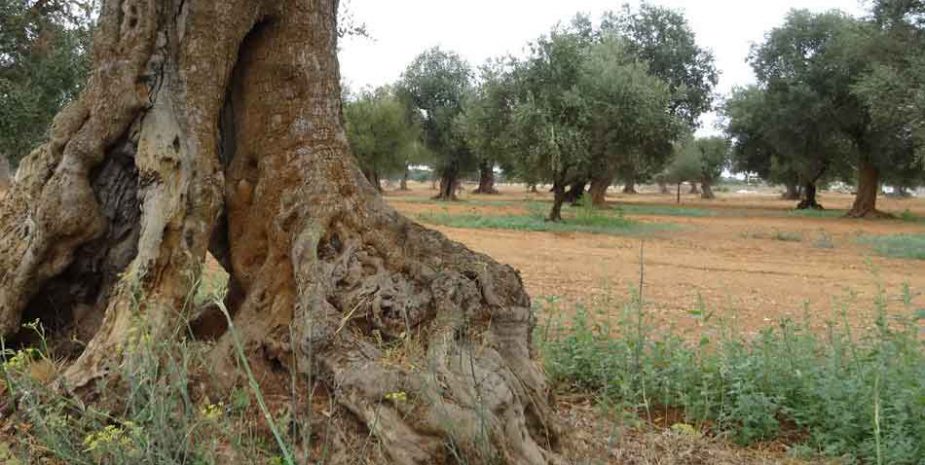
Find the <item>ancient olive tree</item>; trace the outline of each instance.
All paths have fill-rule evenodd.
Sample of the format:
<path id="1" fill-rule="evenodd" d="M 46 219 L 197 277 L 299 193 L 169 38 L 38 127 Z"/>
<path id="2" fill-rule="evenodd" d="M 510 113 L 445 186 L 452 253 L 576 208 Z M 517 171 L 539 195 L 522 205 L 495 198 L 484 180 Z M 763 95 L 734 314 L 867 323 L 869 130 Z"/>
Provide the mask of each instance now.
<path id="1" fill-rule="evenodd" d="M 0 335 L 15 338 L 23 317 L 41 319 L 52 340 L 76 338 L 83 342 L 68 357 L 60 385 L 91 400 L 100 380 L 111 381 L 139 324 L 152 339 L 171 338 L 178 327 L 185 327 L 183 306 L 210 251 L 231 274 L 227 303 L 236 331 L 220 334 L 210 354 L 218 388 L 241 382 L 232 353 L 237 339 L 266 387 L 298 382 L 297 392 L 325 393 L 331 404 L 298 404 L 304 409 L 327 409 L 310 432 L 327 436 L 325 452 L 328 463 L 352 463 L 363 449 L 379 455 L 372 463 L 423 464 L 448 462 L 450 453 L 462 454 L 469 463 L 547 464 L 555 461 L 556 434 L 543 373 L 531 357 L 534 316 L 517 272 L 405 219 L 385 204 L 358 169 L 343 128 L 337 52 L 336 0 L 111 0 L 103 3 L 89 80 L 79 98 L 56 116 L 49 140 L 21 162 L 19 176 L 0 209 Z M 357 445 L 370 439 L 380 445 L 366 450 Z M 392 392 L 406 392 L 405 403 L 389 397 Z"/>
<path id="2" fill-rule="evenodd" d="M 578 87 L 585 99 L 586 114 L 584 119 L 589 137 L 591 154 L 590 193 L 594 206 L 604 206 L 606 191 L 612 181 L 607 175 L 627 160 L 640 159 L 667 159 L 672 152 L 672 144 L 683 132 L 683 122 L 668 111 L 671 94 L 668 84 L 650 73 L 647 63 L 639 61 L 636 57 L 628 52 L 625 41 L 618 37 L 608 37 L 590 47 L 583 60 Z"/>
<path id="3" fill-rule="evenodd" d="M 763 137 L 774 145 L 778 154 L 786 157 L 788 166 L 798 174 L 803 186 L 803 198 L 797 208 L 822 208 L 816 198 L 816 186 L 824 179 L 837 179 L 847 177 L 852 159 L 858 148 L 856 140 L 844 130 L 860 121 L 863 110 L 850 92 L 853 76 L 858 70 L 858 65 L 845 62 L 847 42 L 846 37 L 857 24 L 855 20 L 841 13 L 831 12 L 817 14 L 801 10 L 796 10 L 789 13 L 783 25 L 771 31 L 764 42 L 753 50 L 749 60 L 763 90 L 763 107 L 750 106 L 762 114 L 754 119 L 763 125 Z"/>
<path id="4" fill-rule="evenodd" d="M 434 156 L 433 165 L 440 179 L 440 191 L 436 198 L 442 200 L 454 200 L 461 175 L 475 166 L 475 158 L 457 124 L 457 120 L 463 111 L 465 100 L 471 91 L 471 71 L 468 64 L 457 54 L 434 48 L 421 53 L 406 69 L 398 86 L 401 95 L 415 116 L 420 119 L 426 147 Z"/>
<path id="5" fill-rule="evenodd" d="M 577 182 L 582 190 L 590 168 L 590 140 L 586 124 L 588 115 L 587 98 L 579 89 L 584 57 L 589 41 L 589 36 L 573 27 L 556 29 L 531 44 L 531 55 L 523 61 L 516 63 L 513 77 L 517 91 L 514 102 L 511 133 L 518 171 L 531 174 L 553 184 L 554 201 L 548 219 L 552 221 L 561 221 L 561 208 L 566 199 L 567 188 Z"/>

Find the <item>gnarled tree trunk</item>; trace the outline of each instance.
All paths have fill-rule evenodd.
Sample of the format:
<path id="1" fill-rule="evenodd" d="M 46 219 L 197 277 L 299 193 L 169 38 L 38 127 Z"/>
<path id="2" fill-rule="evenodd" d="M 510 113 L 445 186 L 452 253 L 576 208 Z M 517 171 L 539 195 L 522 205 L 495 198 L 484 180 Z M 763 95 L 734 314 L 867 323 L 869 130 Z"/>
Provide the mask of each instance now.
<path id="1" fill-rule="evenodd" d="M 715 199 L 715 195 L 712 189 L 712 181 L 704 178 L 701 182 L 701 198 L 706 200 L 710 200 Z"/>
<path id="2" fill-rule="evenodd" d="M 478 194 L 498 194 L 498 191 L 495 187 L 495 182 L 494 163 L 486 161 L 482 161 L 479 166 L 480 177 L 479 182 L 479 187 L 472 192 Z"/>
<path id="3" fill-rule="evenodd" d="M 553 201 L 553 205 L 547 220 L 553 222 L 562 222 L 561 209 L 563 204 L 566 200 L 567 194 L 564 183 L 555 182 L 552 188 L 554 196 Z"/>
<path id="4" fill-rule="evenodd" d="M 0 335 L 15 335 L 24 314 L 41 319 L 52 331 L 86 336 L 88 345 L 71 359 L 61 383 L 76 392 L 92 393 L 100 379 L 111 378 L 140 319 L 154 338 L 170 338 L 209 249 L 231 273 L 230 313 L 251 363 L 267 383 L 287 383 L 291 372 L 298 374 L 306 392 L 325 391 L 334 399 L 329 429 L 311 428 L 315 434 L 336 435 L 328 463 L 349 462 L 368 435 L 380 443 L 386 461 L 398 464 L 445 463 L 449 444 L 470 463 L 546 464 L 555 461 L 556 433 L 544 377 L 532 357 L 533 313 L 517 272 L 403 218 L 383 202 L 351 157 L 341 122 L 340 87 L 336 54 L 336 0 L 125 0 L 104 2 L 92 76 L 80 99 L 56 117 L 50 140 L 23 161 L 20 177 L 0 209 Z M 217 339 L 210 359 L 228 387 L 241 381 L 235 369 L 232 334 Z M 389 397 L 394 392 L 407 393 L 405 402 Z M 405 347 L 397 363 L 394 347 Z"/>
<path id="5" fill-rule="evenodd" d="M 593 176 L 590 183 L 589 192 L 592 201 L 592 205 L 596 207 L 606 207 L 606 195 L 607 191 L 613 182 L 614 178 L 613 174 L 604 173 L 603 175 L 597 176 Z"/>
<path id="6" fill-rule="evenodd" d="M 452 166 L 444 168 L 440 176 L 439 187 L 439 192 L 434 198 L 435 200 L 450 201 L 458 200 L 457 191 L 460 185 L 458 168 Z"/>
<path id="7" fill-rule="evenodd" d="M 822 205 L 817 202 L 817 187 L 815 182 L 806 182 L 802 191 L 802 199 L 796 208 L 799 210 L 809 209 L 818 210 L 822 210 L 824 209 Z"/>
<path id="8" fill-rule="evenodd" d="M 698 186 L 697 182 L 690 182 L 690 189 L 689 194 L 696 195 L 702 194 Z"/>
<path id="9" fill-rule="evenodd" d="M 878 168 L 867 160 L 862 159 L 858 171 L 858 182 L 857 191 L 853 205 L 847 216 L 854 218 L 875 218 L 888 216 L 888 215 L 876 209 L 876 204 L 879 188 L 880 190 L 880 173 Z"/>

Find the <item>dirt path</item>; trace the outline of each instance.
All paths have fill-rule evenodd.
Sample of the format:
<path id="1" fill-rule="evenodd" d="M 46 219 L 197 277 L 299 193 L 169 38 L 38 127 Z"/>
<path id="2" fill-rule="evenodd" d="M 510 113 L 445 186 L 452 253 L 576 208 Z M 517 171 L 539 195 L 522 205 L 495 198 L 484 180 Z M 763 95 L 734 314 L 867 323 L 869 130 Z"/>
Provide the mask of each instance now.
<path id="1" fill-rule="evenodd" d="M 925 262 L 882 258 L 857 241 L 859 236 L 869 235 L 925 232 L 925 225 L 898 221 L 861 221 L 838 218 L 801 218 L 785 213 L 791 202 L 782 202 L 773 197 L 728 195 L 715 202 L 685 201 L 685 206 L 711 210 L 716 216 L 692 217 L 647 215 L 630 217 L 642 221 L 680 224 L 681 229 L 644 238 L 572 233 L 521 232 L 506 230 L 479 230 L 436 227 L 451 238 L 519 269 L 533 298 L 542 300 L 543 296 L 558 296 L 569 302 L 582 304 L 608 318 L 616 318 L 640 280 L 640 246 L 644 244 L 645 310 L 661 325 L 674 325 L 686 329 L 698 325 L 691 313 L 701 298 L 706 308 L 751 333 L 778 323 L 781 318 L 801 319 L 806 314 L 818 328 L 836 316 L 836 310 L 847 309 L 850 320 L 861 327 L 871 324 L 875 298 L 880 287 L 886 292 L 889 311 L 902 311 L 902 287 L 908 283 L 916 308 L 925 307 Z M 515 203 L 524 199 L 526 194 L 508 191 L 502 196 L 444 206 L 422 201 L 429 191 L 422 189 L 400 196 L 390 195 L 388 200 L 405 214 L 413 215 L 425 212 L 471 213 L 484 215 L 515 214 L 526 211 Z M 925 212 L 925 202 L 918 200 L 886 200 L 885 207 L 893 211 Z M 635 204 L 666 204 L 667 196 L 641 195 L 630 198 L 611 198 Z M 822 198 L 835 207 L 850 204 L 850 195 L 827 195 Z M 529 198 L 543 200 L 544 195 Z"/>

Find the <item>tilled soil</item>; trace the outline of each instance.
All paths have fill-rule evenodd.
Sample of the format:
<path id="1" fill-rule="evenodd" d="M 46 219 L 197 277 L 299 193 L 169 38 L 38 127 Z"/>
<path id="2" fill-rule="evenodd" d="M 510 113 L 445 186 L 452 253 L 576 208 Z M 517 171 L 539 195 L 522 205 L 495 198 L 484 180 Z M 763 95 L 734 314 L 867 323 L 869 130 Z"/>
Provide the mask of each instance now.
<path id="1" fill-rule="evenodd" d="M 807 317 L 815 327 L 823 327 L 829 320 L 842 320 L 842 312 L 857 328 L 872 326 L 877 294 L 884 291 L 888 312 L 906 312 L 902 297 L 905 284 L 910 288 L 914 308 L 925 308 L 925 261 L 883 258 L 859 241 L 860 236 L 925 232 L 925 224 L 893 220 L 799 217 L 788 213 L 794 202 L 782 201 L 772 192 L 753 194 L 720 194 L 716 201 L 704 201 L 685 195 L 682 206 L 706 210 L 711 215 L 696 217 L 654 214 L 626 216 L 637 221 L 674 224 L 678 227 L 646 236 L 624 236 L 578 233 L 558 233 L 434 227 L 455 240 L 518 268 L 534 301 L 545 302 L 547 297 L 559 297 L 558 311 L 566 317 L 580 304 L 604 318 L 617 318 L 642 278 L 644 310 L 657 326 L 692 330 L 701 324 L 700 309 L 748 334 L 777 324 L 784 318 L 799 320 Z M 526 194 L 517 186 L 505 186 L 499 196 L 464 196 L 462 201 L 448 204 L 425 201 L 433 192 L 419 184 L 409 193 L 390 192 L 386 199 L 400 211 L 412 217 L 425 213 L 506 215 L 530 213 L 526 201 L 548 201 L 548 194 Z M 623 204 L 673 207 L 674 197 L 646 193 L 634 196 L 612 195 L 609 199 L 613 207 Z M 896 214 L 906 210 L 925 217 L 925 199 L 881 199 L 880 207 Z M 823 204 L 836 208 L 849 208 L 851 195 L 827 193 L 820 196 Z"/>

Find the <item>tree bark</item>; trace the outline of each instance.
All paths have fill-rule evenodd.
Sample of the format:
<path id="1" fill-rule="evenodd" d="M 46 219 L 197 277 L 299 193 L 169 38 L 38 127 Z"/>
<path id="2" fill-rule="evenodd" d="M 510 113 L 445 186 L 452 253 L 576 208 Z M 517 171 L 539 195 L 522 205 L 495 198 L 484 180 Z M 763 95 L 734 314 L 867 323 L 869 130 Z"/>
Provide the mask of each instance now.
<path id="1" fill-rule="evenodd" d="M 553 205 L 548 218 L 548 221 L 557 222 L 562 222 L 561 210 L 562 206 L 567 199 L 567 194 L 563 183 L 555 182 L 552 188 L 554 194 Z"/>
<path id="2" fill-rule="evenodd" d="M 690 182 L 690 189 L 689 194 L 696 195 L 702 194 L 696 182 Z"/>
<path id="3" fill-rule="evenodd" d="M 592 176 L 589 191 L 593 206 L 598 207 L 606 207 L 606 195 L 607 191 L 613 182 L 614 176 L 609 174 L 605 174 L 601 176 Z"/>
<path id="4" fill-rule="evenodd" d="M 681 203 L 681 187 L 682 183 L 680 181 L 677 185 L 676 199 L 676 203 L 679 204 Z"/>
<path id="5" fill-rule="evenodd" d="M 477 194 L 498 194 L 498 191 L 495 187 L 495 182 L 494 163 L 483 161 L 479 166 L 480 175 L 479 186 L 476 190 L 472 191 Z"/>
<path id="6" fill-rule="evenodd" d="M 454 201 L 458 200 L 457 191 L 459 187 L 458 172 L 459 171 L 454 168 L 449 167 L 444 169 L 440 177 L 439 190 L 438 194 L 434 198 L 435 200 L 448 201 Z"/>
<path id="7" fill-rule="evenodd" d="M 406 166 L 401 180 L 399 190 L 402 191 L 407 191 L 411 190 L 408 188 L 409 170 L 407 166 Z"/>
<path id="8" fill-rule="evenodd" d="M 528 192 L 531 193 L 538 193 L 537 184 L 535 183 L 528 183 Z"/>
<path id="9" fill-rule="evenodd" d="M 890 216 L 876 209 L 877 198 L 880 187 L 880 173 L 878 168 L 874 165 L 866 160 L 862 160 L 858 170 L 858 184 L 857 191 L 853 205 L 847 216 L 853 218 L 878 218 Z"/>
<path id="10" fill-rule="evenodd" d="M 565 194 L 564 201 L 572 205 L 575 205 L 581 200 L 585 193 L 585 189 L 588 181 L 580 180 L 581 181 L 576 181 L 570 184 L 568 190 Z M 555 191 L 555 185 L 554 187 L 554 193 Z"/>
<path id="11" fill-rule="evenodd" d="M 336 0 L 125 0 L 104 2 L 94 52 L 94 71 L 79 100 L 56 117 L 50 140 L 23 161 L 19 179 L 0 208 L 0 336 L 15 336 L 24 313 L 40 319 L 53 333 L 86 335 L 87 347 L 71 358 L 60 383 L 72 392 L 93 394 L 100 381 L 118 378 L 125 351 L 140 326 L 154 340 L 169 338 L 185 325 L 183 308 L 209 250 L 230 271 L 233 297 L 228 299 L 236 333 L 220 334 L 209 357 L 220 384 L 229 389 L 243 381 L 234 358 L 235 336 L 246 349 L 249 362 L 266 388 L 288 384 L 296 372 L 301 392 L 328 392 L 335 408 L 322 415 L 300 415 L 323 423 L 307 428 L 334 449 L 327 463 L 353 463 L 364 442 L 373 439 L 384 456 L 372 463 L 423 464 L 444 462 L 449 444 L 470 463 L 545 464 L 556 462 L 557 433 L 544 377 L 535 360 L 531 339 L 535 318 L 517 272 L 405 219 L 383 202 L 352 158 L 342 126 L 340 83 L 336 53 Z M 407 402 L 391 399 L 393 392 L 406 392 Z M 401 364 L 390 347 L 403 347 Z M 307 402 L 299 407 L 309 411 L 323 408 Z M 49 295 L 61 298 L 48 306 Z"/>
<path id="12" fill-rule="evenodd" d="M 781 198 L 784 200 L 800 200 L 801 194 L 798 184 L 795 182 L 787 182 L 784 184 L 786 189 Z"/>
<path id="13" fill-rule="evenodd" d="M 706 200 L 710 200 L 715 199 L 715 195 L 712 189 L 711 181 L 704 178 L 701 182 L 701 198 Z"/>
<path id="14" fill-rule="evenodd" d="M 624 194 L 633 195 L 637 194 L 635 186 L 635 179 L 631 178 L 625 181 L 624 186 L 622 191 Z"/>
<path id="15" fill-rule="evenodd" d="M 363 170 L 363 173 L 368 182 L 380 193 L 384 191 L 379 173 L 374 170 L 371 169 L 367 170 Z"/>
<path id="16" fill-rule="evenodd" d="M 822 210 L 824 209 L 822 205 L 817 202 L 817 188 L 815 182 L 806 182 L 802 191 L 802 199 L 796 208 L 799 210 L 809 209 L 818 210 Z"/>

